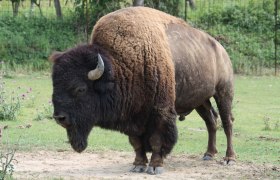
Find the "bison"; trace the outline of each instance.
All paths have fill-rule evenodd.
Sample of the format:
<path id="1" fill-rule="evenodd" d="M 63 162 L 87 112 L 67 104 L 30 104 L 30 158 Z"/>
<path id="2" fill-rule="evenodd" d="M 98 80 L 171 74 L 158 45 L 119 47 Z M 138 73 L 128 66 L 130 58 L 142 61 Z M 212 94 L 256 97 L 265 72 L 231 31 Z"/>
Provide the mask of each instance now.
<path id="1" fill-rule="evenodd" d="M 209 99 L 213 96 L 217 105 L 227 139 L 227 147 L 225 159 L 226 163 L 234 162 L 235 156 L 232 144 L 232 125 L 233 117 L 231 112 L 233 96 L 233 72 L 230 59 L 222 45 L 205 32 L 192 27 L 180 19 L 154 9 L 143 7 L 129 7 L 111 13 L 101 18 L 94 27 L 90 43 L 86 45 L 80 45 L 64 52 L 53 53 L 50 59 L 53 63 L 52 79 L 53 83 L 53 91 L 54 119 L 66 129 L 69 141 L 73 149 L 78 152 L 82 152 L 87 146 L 87 137 L 94 126 L 117 131 L 128 135 L 129 140 L 135 151 L 136 155 L 132 172 L 141 172 L 146 171 L 150 174 L 158 174 L 163 172 L 163 158 L 170 153 L 177 140 L 176 116 L 180 114 L 180 119 L 184 119 L 185 116 L 195 109 L 205 122 L 209 136 L 207 149 L 203 159 L 208 161 L 217 153 L 216 144 L 216 120 L 218 115 L 213 108 Z M 148 168 L 146 166 L 148 162 L 146 152 L 152 152 Z"/>

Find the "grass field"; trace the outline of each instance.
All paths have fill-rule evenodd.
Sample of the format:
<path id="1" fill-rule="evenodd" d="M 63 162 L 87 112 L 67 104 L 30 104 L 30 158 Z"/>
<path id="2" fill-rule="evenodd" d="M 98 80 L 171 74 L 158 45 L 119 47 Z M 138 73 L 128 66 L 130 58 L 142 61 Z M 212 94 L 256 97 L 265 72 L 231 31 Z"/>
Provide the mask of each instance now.
<path id="1" fill-rule="evenodd" d="M 240 161 L 249 161 L 259 163 L 268 163 L 278 165 L 280 164 L 280 100 L 279 92 L 280 88 L 280 77 L 254 77 L 236 76 L 235 81 L 235 94 L 233 111 L 235 116 L 234 129 L 234 147 Z M 45 112 L 51 97 L 52 86 L 49 74 L 41 75 L 43 74 L 23 75 L 20 74 L 11 78 L 5 78 L 1 80 L 5 82 L 5 89 L 6 93 L 11 93 L 15 90 L 19 96 L 25 96 L 21 103 L 21 110 L 16 121 L 0 121 L 0 127 L 7 125 L 9 127 L 3 131 L 0 149 L 10 146 L 14 146 L 18 147 L 20 151 L 35 151 L 39 149 L 50 150 L 71 150 L 70 146 L 67 142 L 67 138 L 65 130 L 59 126 L 52 120 L 45 119 L 41 120 L 34 120 L 40 113 Z M 204 123 L 194 111 L 182 122 L 178 121 L 179 133 L 179 139 L 177 144 L 174 149 L 173 153 L 178 154 L 182 153 L 202 155 L 206 149 L 207 141 L 207 131 Z M 102 150 L 132 151 L 127 137 L 117 132 L 107 131 L 98 128 L 94 128 L 90 136 L 87 151 Z M 225 155 L 226 143 L 225 136 L 222 128 L 217 135 L 217 145 L 219 152 L 217 156 L 219 159 Z M 27 124 L 32 126 L 26 129 Z"/>

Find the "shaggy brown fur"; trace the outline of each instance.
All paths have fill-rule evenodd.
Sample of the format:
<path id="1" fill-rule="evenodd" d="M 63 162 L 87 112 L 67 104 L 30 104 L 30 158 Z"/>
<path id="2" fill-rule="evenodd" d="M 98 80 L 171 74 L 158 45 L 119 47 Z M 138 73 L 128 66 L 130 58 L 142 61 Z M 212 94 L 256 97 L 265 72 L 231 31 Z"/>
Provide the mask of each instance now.
<path id="1" fill-rule="evenodd" d="M 209 133 L 208 148 L 203 159 L 209 159 L 217 153 L 216 146 L 216 122 L 217 114 L 210 103 L 209 99 L 214 96 L 218 106 L 228 142 L 226 157 L 227 163 L 235 158 L 231 140 L 232 134 L 232 123 L 231 106 L 233 95 L 233 78 L 231 64 L 227 54 L 221 45 L 211 37 L 205 33 L 189 26 L 184 21 L 159 11 L 143 7 L 131 7 L 111 13 L 101 18 L 97 23 L 94 28 L 90 45 L 79 46 L 66 52 L 53 55 L 51 59 L 54 63 L 52 76 L 54 89 L 53 97 L 54 109 L 54 116 L 58 123 L 67 129 L 68 137 L 73 148 L 80 153 L 87 147 L 87 138 L 93 126 L 98 126 L 108 129 L 117 130 L 128 135 L 136 154 L 133 171 L 138 172 L 144 171 L 148 160 L 146 152 L 152 151 L 152 155 L 147 172 L 151 174 L 157 174 L 162 173 L 163 159 L 172 149 L 177 140 L 176 111 L 182 118 L 194 109 L 198 112 L 205 121 Z M 102 56 L 105 66 L 104 72 L 100 79 L 91 82 L 87 77 L 88 72 L 97 67 L 97 53 Z"/>
<path id="2" fill-rule="evenodd" d="M 204 32 L 190 26 L 182 20 L 159 11 L 148 8 L 137 7 L 120 10 L 112 13 L 100 19 L 94 29 L 92 37 L 92 43 L 103 47 L 114 53 L 115 61 L 113 62 L 116 68 L 121 68 L 125 65 L 125 70 L 133 73 L 124 76 L 120 75 L 121 84 L 133 80 L 135 75 L 141 66 L 141 63 L 151 63 L 150 67 L 156 67 L 160 66 L 161 68 L 170 67 L 173 61 L 175 67 L 176 77 L 176 112 L 181 115 L 181 119 L 195 108 L 205 121 L 209 132 L 209 143 L 207 152 L 204 154 L 213 157 L 217 151 L 215 144 L 216 122 L 217 114 L 213 108 L 209 100 L 211 97 L 215 97 L 220 111 L 228 141 L 228 146 L 226 159 L 234 159 L 235 155 L 233 150 L 231 140 L 232 132 L 232 121 L 231 106 L 233 95 L 233 73 L 230 59 L 222 46 L 213 38 Z M 173 94 L 173 76 L 172 72 L 165 69 L 163 76 L 167 76 L 169 94 Z M 137 87 L 137 82 L 131 87 Z M 117 70 L 117 74 L 124 71 Z M 163 83 L 158 87 L 165 87 Z M 153 73 L 150 78 L 155 78 Z M 167 98 L 164 93 L 163 98 Z"/>
<path id="3" fill-rule="evenodd" d="M 158 119 L 156 125 L 157 128 L 152 131 L 156 132 L 151 137 L 150 143 L 154 151 L 158 151 L 159 155 L 152 156 L 150 166 L 162 166 L 162 157 L 169 153 L 172 147 L 171 142 L 166 142 L 165 138 L 157 145 L 153 147 L 154 143 L 160 140 L 152 137 L 158 137 L 158 134 L 166 134 L 165 121 L 173 121 L 169 113 L 174 112 L 175 92 L 175 81 L 174 66 L 165 31 L 164 17 L 154 16 L 156 11 L 145 8 L 128 8 L 110 14 L 100 19 L 95 26 L 92 35 L 92 45 L 101 47 L 109 52 L 112 56 L 112 62 L 116 79 L 120 85 L 120 91 L 124 92 L 123 97 L 126 101 L 123 108 L 128 109 L 133 109 L 132 111 L 136 112 L 148 104 L 152 103 L 154 114 L 154 118 Z M 137 156 L 134 165 L 144 165 L 147 159 L 145 155 L 141 158 L 140 154 L 143 154 L 142 145 L 134 142 L 142 142 L 136 137 L 130 136 L 130 143 L 134 146 Z M 169 15 L 162 14 L 171 20 Z M 154 17 L 152 19 L 147 17 Z"/>

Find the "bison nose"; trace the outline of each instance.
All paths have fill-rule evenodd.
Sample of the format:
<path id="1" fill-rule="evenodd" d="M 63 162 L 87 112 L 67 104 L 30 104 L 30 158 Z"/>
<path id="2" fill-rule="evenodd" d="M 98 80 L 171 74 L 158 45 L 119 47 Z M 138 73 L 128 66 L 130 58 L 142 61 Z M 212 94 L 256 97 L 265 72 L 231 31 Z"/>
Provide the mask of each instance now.
<path id="1" fill-rule="evenodd" d="M 65 121 L 66 119 L 66 117 L 62 115 L 56 115 L 58 116 L 55 115 L 53 116 L 56 121 L 61 123 Z"/>
<path id="2" fill-rule="evenodd" d="M 70 122 L 68 117 L 67 114 L 63 113 L 58 113 L 60 114 L 54 114 L 53 117 L 56 121 L 57 123 L 66 128 L 66 127 L 70 126 Z"/>

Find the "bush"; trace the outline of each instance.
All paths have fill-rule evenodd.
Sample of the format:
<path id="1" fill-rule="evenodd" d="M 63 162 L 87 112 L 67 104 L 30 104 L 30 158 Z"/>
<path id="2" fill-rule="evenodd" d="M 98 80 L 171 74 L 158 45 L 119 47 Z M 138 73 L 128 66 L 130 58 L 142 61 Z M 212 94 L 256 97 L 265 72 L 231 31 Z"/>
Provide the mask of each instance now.
<path id="1" fill-rule="evenodd" d="M 242 31 L 251 32 L 255 32 L 272 33 L 274 29 L 274 7 L 270 1 L 267 1 L 265 8 L 260 4 L 259 4 L 252 1 L 246 6 L 237 5 L 233 6 L 228 6 L 224 8 L 219 7 L 213 8 L 209 11 L 207 11 L 199 16 L 198 24 L 201 26 L 212 27 L 219 25 L 230 26 L 236 29 L 242 29 Z"/>
<path id="2" fill-rule="evenodd" d="M 7 151 L 0 150 L 0 180 L 4 180 L 6 178 L 10 177 L 12 180 L 12 176 L 14 171 L 14 163 L 16 160 L 14 156 L 16 151 L 15 149 L 4 149 Z"/>
<path id="3" fill-rule="evenodd" d="M 248 6 L 231 6 L 224 8 L 218 7 L 207 12 L 200 14 L 197 25 L 201 28 L 206 30 L 220 42 L 226 49 L 232 60 L 235 73 L 256 74 L 263 74 L 263 70 L 266 68 L 271 68 L 274 62 L 274 44 L 273 40 L 274 34 L 274 13 L 273 4 L 267 2 L 266 6 L 264 7 L 260 4 L 251 1 Z"/>
<path id="4" fill-rule="evenodd" d="M 75 21 L 69 17 L 64 18 L 64 20 L 46 19 L 42 17 L 38 18 L 28 18 L 20 17 L 16 18 L 10 17 L 3 17 L 0 21 L 0 43 L 1 41 L 0 50 L 0 54 L 1 60 L 9 64 L 12 68 L 18 65 L 27 65 L 32 66 L 34 70 L 40 70 L 45 69 L 49 67 L 47 59 L 51 52 L 55 50 L 64 50 L 72 46 L 83 39 L 83 35 L 78 34 L 77 29 L 75 29 Z"/>
<path id="5" fill-rule="evenodd" d="M 21 105 L 19 97 L 16 94 L 15 96 L 15 92 L 13 91 L 11 96 L 9 96 L 6 94 L 5 87 L 5 83 L 0 80 L 0 121 L 11 120 L 15 120 L 18 113 L 20 109 Z"/>
<path id="6" fill-rule="evenodd" d="M 37 113 L 36 118 L 35 116 L 34 120 L 38 121 L 46 119 L 52 119 L 53 117 L 52 118 L 53 110 L 53 106 L 51 101 L 50 100 L 47 104 L 43 104 L 43 106 L 41 110 L 37 109 L 36 108 Z"/>
<path id="7" fill-rule="evenodd" d="M 3 76 L 7 77 L 7 76 L 3 70 L 3 64 L 5 63 L 0 62 L 0 121 L 7 121 L 16 120 L 17 116 L 21 109 L 22 105 L 24 101 L 27 102 L 32 101 L 30 102 L 34 104 L 34 96 L 32 96 L 32 88 L 28 88 L 24 93 L 21 92 L 25 90 L 26 89 L 22 89 L 19 85 L 16 89 L 12 90 L 7 90 L 5 81 L 3 80 Z"/>

